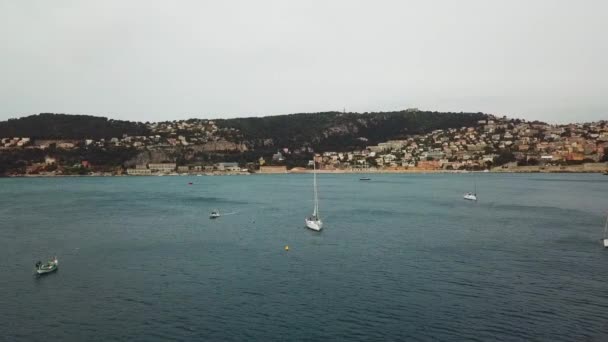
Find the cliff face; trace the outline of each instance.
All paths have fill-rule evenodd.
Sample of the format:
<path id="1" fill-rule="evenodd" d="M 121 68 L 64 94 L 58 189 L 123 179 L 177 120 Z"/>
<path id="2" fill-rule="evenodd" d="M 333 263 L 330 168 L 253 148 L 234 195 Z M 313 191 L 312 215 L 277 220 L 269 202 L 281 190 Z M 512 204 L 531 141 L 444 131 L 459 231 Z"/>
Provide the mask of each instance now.
<path id="1" fill-rule="evenodd" d="M 136 157 L 130 159 L 124 163 L 124 167 L 131 168 L 137 165 L 145 165 L 150 163 L 154 163 L 175 162 L 182 153 L 179 149 L 173 148 L 164 148 L 160 149 L 155 149 L 145 150 L 138 153 Z"/>
<path id="2" fill-rule="evenodd" d="M 223 139 L 218 141 L 208 142 L 202 145 L 193 147 L 202 152 L 223 152 L 227 151 L 240 152 L 244 152 L 248 150 L 247 146 L 242 143 L 231 142 Z"/>

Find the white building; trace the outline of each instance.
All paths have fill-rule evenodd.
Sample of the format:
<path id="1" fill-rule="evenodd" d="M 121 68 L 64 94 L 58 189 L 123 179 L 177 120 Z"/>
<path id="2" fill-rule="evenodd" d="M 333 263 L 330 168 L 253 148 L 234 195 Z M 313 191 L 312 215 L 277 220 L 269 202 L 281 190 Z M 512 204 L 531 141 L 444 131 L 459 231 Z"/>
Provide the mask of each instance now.
<path id="1" fill-rule="evenodd" d="M 171 172 L 175 171 L 176 167 L 176 163 L 151 163 L 148 165 L 150 170 L 154 172 Z"/>

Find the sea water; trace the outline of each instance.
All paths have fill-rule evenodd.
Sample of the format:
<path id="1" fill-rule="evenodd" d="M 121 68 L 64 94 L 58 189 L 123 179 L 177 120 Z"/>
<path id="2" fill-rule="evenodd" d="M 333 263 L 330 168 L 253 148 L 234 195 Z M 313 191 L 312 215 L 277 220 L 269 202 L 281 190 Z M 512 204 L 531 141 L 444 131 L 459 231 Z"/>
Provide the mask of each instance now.
<path id="1" fill-rule="evenodd" d="M 468 174 L 417 174 L 371 175 L 372 181 L 361 182 L 358 175 L 318 175 L 321 218 L 325 229 L 318 233 L 304 228 L 304 218 L 313 211 L 312 174 L 194 177 L 25 178 L 0 179 L 0 341 L 129 341 L 210 340 L 238 341 L 308 340 L 509 341 L 608 341 L 608 252 L 600 244 L 608 203 L 608 177 L 600 175 L 555 174 Z M 42 277 L 34 277 L 34 263 L 56 255 L 59 259 L 59 271 Z M 476 182 L 479 201 L 463 201 L 463 193 L 472 191 Z M 225 215 L 212 221 L 208 214 L 218 208 Z"/>

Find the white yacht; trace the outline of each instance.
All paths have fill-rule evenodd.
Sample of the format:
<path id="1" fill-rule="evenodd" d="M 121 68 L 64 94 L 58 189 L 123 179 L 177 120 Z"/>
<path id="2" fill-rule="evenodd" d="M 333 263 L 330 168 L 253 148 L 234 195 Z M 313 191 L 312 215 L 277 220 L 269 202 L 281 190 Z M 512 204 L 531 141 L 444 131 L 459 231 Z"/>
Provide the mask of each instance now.
<path id="1" fill-rule="evenodd" d="M 469 192 L 464 194 L 463 198 L 466 200 L 475 201 L 477 201 L 476 186 L 476 181 L 474 177 L 474 191 L 473 193 Z"/>
<path id="2" fill-rule="evenodd" d="M 319 214 L 318 193 L 317 187 L 316 170 L 316 162 L 313 161 L 313 178 L 314 200 L 314 207 L 313 212 L 311 216 L 306 218 L 305 221 L 306 227 L 313 230 L 318 231 L 322 230 L 323 223 L 320 218 Z"/>
<path id="3" fill-rule="evenodd" d="M 475 193 L 467 193 L 465 194 L 464 194 L 463 198 L 466 200 L 477 201 L 477 197 Z"/>
<path id="4" fill-rule="evenodd" d="M 219 210 L 215 209 L 217 210 L 213 210 L 210 214 L 209 218 L 211 219 L 215 219 L 220 217 L 221 215 L 219 211 Z"/>

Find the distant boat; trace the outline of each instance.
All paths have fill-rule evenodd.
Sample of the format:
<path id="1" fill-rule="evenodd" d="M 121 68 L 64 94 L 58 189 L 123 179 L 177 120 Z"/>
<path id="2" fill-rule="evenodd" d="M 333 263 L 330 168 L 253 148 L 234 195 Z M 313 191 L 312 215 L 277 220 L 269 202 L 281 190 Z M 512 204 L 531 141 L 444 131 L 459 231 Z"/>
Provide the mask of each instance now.
<path id="1" fill-rule="evenodd" d="M 369 181 L 372 179 L 368 177 L 362 177 L 358 180 L 363 181 Z"/>
<path id="2" fill-rule="evenodd" d="M 215 219 L 220 217 L 221 215 L 219 211 L 220 210 L 213 210 L 210 214 L 209 218 L 211 219 Z"/>
<path id="3" fill-rule="evenodd" d="M 316 163 L 313 162 L 313 178 L 314 200 L 314 207 L 313 212 L 311 216 L 305 219 L 305 223 L 307 228 L 317 231 L 319 231 L 322 229 L 323 223 L 320 218 L 319 213 L 318 195 L 316 175 Z"/>
<path id="4" fill-rule="evenodd" d="M 608 216 L 607 216 L 604 230 L 604 234 L 602 239 L 603 245 L 606 248 L 608 248 Z"/>
<path id="5" fill-rule="evenodd" d="M 464 194 L 463 198 L 466 200 L 477 201 L 477 197 L 476 194 L 472 193 L 468 193 Z"/>
<path id="6" fill-rule="evenodd" d="M 36 268 L 36 273 L 40 275 L 50 273 L 56 271 L 58 268 L 58 261 L 57 257 L 54 257 L 53 259 L 44 264 L 40 261 L 37 262 L 35 266 Z"/>
<path id="7" fill-rule="evenodd" d="M 477 201 L 476 186 L 476 180 L 474 177 L 474 191 L 473 193 L 469 192 L 465 194 L 464 194 L 463 198 L 466 200 L 475 201 Z"/>

